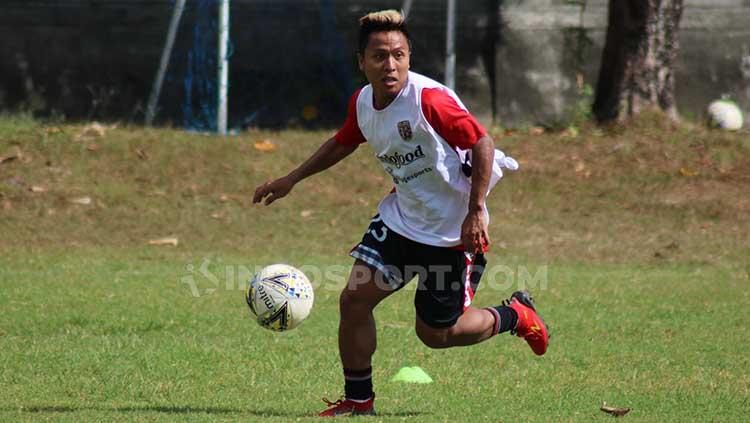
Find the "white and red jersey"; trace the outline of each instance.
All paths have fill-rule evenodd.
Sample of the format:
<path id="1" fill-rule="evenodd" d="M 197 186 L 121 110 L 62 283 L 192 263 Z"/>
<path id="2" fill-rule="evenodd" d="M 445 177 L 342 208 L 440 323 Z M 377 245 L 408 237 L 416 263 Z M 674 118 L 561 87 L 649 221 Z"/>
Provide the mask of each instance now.
<path id="1" fill-rule="evenodd" d="M 414 241 L 433 246 L 453 247 L 461 244 L 461 226 L 467 214 L 472 180 L 462 172 L 462 166 L 473 145 L 486 134 L 486 130 L 476 121 L 453 91 L 441 84 L 417 73 L 409 72 L 408 79 L 400 93 L 389 105 L 381 110 L 375 109 L 372 86 L 368 85 L 354 93 L 350 101 L 345 123 L 334 139 L 341 144 L 352 145 L 367 142 L 395 184 L 395 191 L 385 197 L 378 206 L 378 212 L 387 226 L 398 233 Z M 502 167 L 517 169 L 517 163 L 496 149 L 490 190 L 502 176 Z"/>

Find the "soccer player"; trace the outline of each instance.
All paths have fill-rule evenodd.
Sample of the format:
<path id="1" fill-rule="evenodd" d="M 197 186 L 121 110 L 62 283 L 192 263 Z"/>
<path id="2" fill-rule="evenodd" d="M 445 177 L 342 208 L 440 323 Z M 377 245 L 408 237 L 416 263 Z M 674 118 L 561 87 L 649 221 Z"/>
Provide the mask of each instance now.
<path id="1" fill-rule="evenodd" d="M 517 169 L 517 163 L 494 148 L 493 140 L 469 112 L 453 91 L 426 77 L 410 71 L 410 40 L 404 17 L 393 9 L 369 14 L 360 19 L 358 62 L 369 83 L 352 95 L 343 127 L 300 166 L 281 178 L 264 183 L 256 189 L 253 202 L 267 205 L 287 195 L 298 182 L 339 162 L 365 142 L 369 145 L 394 183 L 394 190 L 383 199 L 362 240 L 349 254 L 355 259 L 349 279 L 340 297 L 339 348 L 345 383 L 345 397 L 335 403 L 326 400 L 328 407 L 320 416 L 375 414 L 371 361 L 376 348 L 376 332 L 373 309 L 384 299 L 418 275 L 419 285 L 415 295 L 416 333 L 423 343 L 432 348 L 444 348 L 479 343 L 499 333 L 510 332 L 525 339 L 535 354 L 542 355 L 547 351 L 548 332 L 527 291 L 518 291 L 498 306 L 479 309 L 470 305 L 485 263 L 484 254 L 489 244 L 486 196 L 502 175 L 502 168 Z"/>

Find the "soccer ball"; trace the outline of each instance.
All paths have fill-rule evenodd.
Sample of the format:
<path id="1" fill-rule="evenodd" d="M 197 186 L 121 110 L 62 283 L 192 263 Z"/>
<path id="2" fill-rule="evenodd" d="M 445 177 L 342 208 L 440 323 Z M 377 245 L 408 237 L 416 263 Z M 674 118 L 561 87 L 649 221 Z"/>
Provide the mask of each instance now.
<path id="1" fill-rule="evenodd" d="M 711 103 L 708 108 L 708 117 L 710 126 L 722 129 L 735 131 L 741 129 L 744 123 L 744 119 L 741 111 L 735 103 L 729 100 L 718 100 Z"/>
<path id="2" fill-rule="evenodd" d="M 274 264 L 264 268 L 253 277 L 246 291 L 246 300 L 251 312 L 259 325 L 272 331 L 280 332 L 293 329 L 303 322 L 308 316 L 313 305 L 314 299 L 313 289 L 307 277 L 299 270 L 289 265 L 283 264 Z"/>

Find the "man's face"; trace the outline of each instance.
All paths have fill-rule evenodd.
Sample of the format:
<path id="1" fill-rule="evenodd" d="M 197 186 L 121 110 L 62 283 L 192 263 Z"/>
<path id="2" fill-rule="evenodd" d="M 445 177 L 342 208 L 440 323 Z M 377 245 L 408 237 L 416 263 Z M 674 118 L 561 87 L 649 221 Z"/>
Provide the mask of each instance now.
<path id="1" fill-rule="evenodd" d="M 399 31 L 390 31 L 388 32 L 378 32 L 370 34 L 369 42 L 363 54 L 359 54 L 359 67 L 365 74 L 368 81 L 372 84 L 376 101 L 385 101 L 389 102 L 397 96 L 406 82 L 410 63 L 410 51 L 407 38 Z"/>

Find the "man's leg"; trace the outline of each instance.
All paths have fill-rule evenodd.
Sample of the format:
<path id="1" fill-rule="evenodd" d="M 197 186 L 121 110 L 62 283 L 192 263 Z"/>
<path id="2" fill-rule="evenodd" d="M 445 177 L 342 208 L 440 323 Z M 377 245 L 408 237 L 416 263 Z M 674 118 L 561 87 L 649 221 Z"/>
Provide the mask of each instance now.
<path id="1" fill-rule="evenodd" d="M 340 300 L 339 348 L 342 364 L 345 369 L 366 369 L 371 367 L 371 358 L 376 349 L 376 329 L 373 312 L 378 303 L 394 292 L 380 277 L 372 268 L 360 260 L 355 260 L 347 285 L 341 293 Z"/>
<path id="2" fill-rule="evenodd" d="M 372 379 L 371 359 L 376 349 L 376 329 L 373 312 L 378 303 L 395 291 L 385 282 L 381 273 L 377 272 L 363 261 L 358 258 L 354 264 L 347 285 L 342 292 L 340 299 L 339 348 L 345 382 L 345 399 L 335 402 L 328 402 L 328 409 L 319 414 L 320 416 L 331 417 L 342 415 L 374 414 L 374 397 Z"/>
<path id="3" fill-rule="evenodd" d="M 444 348 L 471 345 L 481 342 L 497 334 L 509 331 L 514 334 L 525 339 L 535 354 L 542 355 L 546 352 L 548 341 L 548 334 L 546 325 L 536 311 L 532 300 L 527 291 L 517 291 L 512 294 L 511 298 L 498 307 L 491 307 L 480 309 L 468 307 L 451 327 L 435 327 L 429 324 L 417 315 L 416 324 L 416 333 L 426 346 L 433 348 Z"/>
<path id="4" fill-rule="evenodd" d="M 430 326 L 426 323 L 417 315 L 415 329 L 418 336 L 426 345 L 432 348 L 446 348 L 456 346 L 464 346 L 476 344 L 490 338 L 496 334 L 493 330 L 495 326 L 495 317 L 489 310 L 469 307 L 464 312 L 458 320 L 453 326 L 445 328 L 435 328 Z"/>
<path id="5" fill-rule="evenodd" d="M 418 250 L 422 262 L 429 264 L 427 273 L 420 278 L 420 285 L 415 297 L 417 316 L 415 328 L 418 336 L 430 348 L 444 348 L 471 345 L 481 342 L 497 334 L 509 331 L 525 339 L 535 353 L 542 356 L 546 351 L 548 339 L 546 326 L 537 314 L 532 300 L 527 291 L 516 291 L 498 306 L 479 309 L 469 306 L 476 290 L 487 262 L 482 254 L 473 255 L 445 248 L 427 247 Z"/>
<path id="6" fill-rule="evenodd" d="M 399 250 L 399 235 L 389 230 L 380 217 L 376 214 L 361 241 L 349 254 L 356 259 L 347 284 L 340 297 L 339 348 L 345 382 L 345 399 L 334 402 L 327 401 L 329 408 L 318 415 L 329 416 L 374 414 L 374 397 L 372 379 L 371 359 L 376 349 L 376 328 L 373 313 L 374 308 L 385 298 L 398 289 L 391 284 L 403 284 Z"/>

